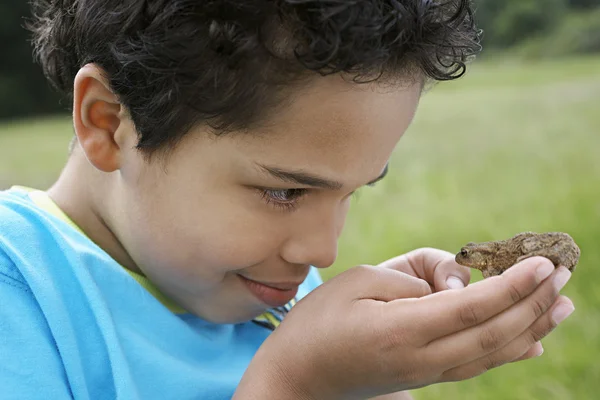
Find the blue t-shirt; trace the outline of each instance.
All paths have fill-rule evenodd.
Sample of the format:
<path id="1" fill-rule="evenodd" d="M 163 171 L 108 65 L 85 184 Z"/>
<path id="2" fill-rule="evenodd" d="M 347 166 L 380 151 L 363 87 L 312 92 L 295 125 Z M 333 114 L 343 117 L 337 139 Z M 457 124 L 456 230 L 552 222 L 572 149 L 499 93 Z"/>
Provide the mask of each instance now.
<path id="1" fill-rule="evenodd" d="M 143 277 L 124 269 L 80 231 L 43 192 L 15 188 L 0 192 L 0 399 L 36 399 L 126 399 L 229 399 L 256 351 L 295 302 L 281 309 L 271 310 L 256 320 L 238 324 L 213 324 L 176 308 Z M 308 278 L 301 286 L 295 301 L 299 300 L 322 282 L 316 269 L 312 268 Z"/>

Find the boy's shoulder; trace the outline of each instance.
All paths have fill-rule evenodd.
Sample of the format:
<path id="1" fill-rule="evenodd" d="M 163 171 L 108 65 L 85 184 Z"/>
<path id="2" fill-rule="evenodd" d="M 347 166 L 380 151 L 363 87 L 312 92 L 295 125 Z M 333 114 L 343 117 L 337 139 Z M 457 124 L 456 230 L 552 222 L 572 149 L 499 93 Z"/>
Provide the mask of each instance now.
<path id="1" fill-rule="evenodd" d="M 0 190 L 0 243 L 10 240 L 14 240 L 26 242 L 36 238 L 31 236 L 34 232 L 45 232 L 51 236 L 71 236 L 78 237 L 85 236 L 81 231 L 50 198 L 46 192 L 21 186 L 14 186 L 9 189 Z"/>
<path id="2" fill-rule="evenodd" d="M 39 227 L 41 223 L 47 222 L 47 214 L 36 205 L 31 196 L 37 190 L 19 186 L 14 186 L 9 189 L 0 190 L 0 240 L 10 234 L 17 234 L 24 236 L 25 231 L 32 228 Z"/>
<path id="3" fill-rule="evenodd" d="M 58 220 L 45 210 L 36 205 L 32 197 L 37 191 L 23 187 L 15 186 L 9 189 L 0 191 L 0 245 L 18 242 L 21 242 L 19 247 L 25 246 L 36 239 L 36 233 L 43 231 L 52 231 L 53 234 L 62 234 L 65 230 Z M 56 228 L 53 232 L 51 228 Z"/>
<path id="4" fill-rule="evenodd" d="M 29 193 L 35 191 L 26 187 L 14 186 L 8 189 L 0 190 L 0 226 L 4 226 L 14 221 L 14 219 L 18 217 L 23 208 L 31 207 L 33 204 L 29 197 Z"/>
<path id="5" fill-rule="evenodd" d="M 0 191 L 0 279 L 5 280 L 10 279 L 9 284 L 17 285 L 22 284 L 26 289 L 26 286 L 22 276 L 19 272 L 14 259 L 21 255 L 21 250 L 28 241 L 30 241 L 36 230 L 36 226 L 40 216 L 36 214 L 28 197 L 28 191 L 26 188 L 14 187 L 9 189 Z"/>
<path id="6" fill-rule="evenodd" d="M 67 251 L 68 246 L 60 245 L 68 241 L 81 240 L 81 235 L 71 226 L 37 205 L 32 196 L 39 191 L 23 187 L 16 186 L 0 191 L 0 274 L 13 279 L 24 284 L 22 266 L 29 264 L 37 258 L 46 257 L 51 254 Z"/>

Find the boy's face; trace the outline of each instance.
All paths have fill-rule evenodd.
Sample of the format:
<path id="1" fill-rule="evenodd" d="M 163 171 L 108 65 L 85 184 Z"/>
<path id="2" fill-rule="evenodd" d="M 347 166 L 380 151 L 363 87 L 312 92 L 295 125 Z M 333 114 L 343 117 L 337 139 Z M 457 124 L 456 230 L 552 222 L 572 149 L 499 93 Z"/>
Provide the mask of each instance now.
<path id="1" fill-rule="evenodd" d="M 320 79 L 297 95 L 294 102 L 260 129 L 216 137 L 199 128 L 187 135 L 169 156 L 165 164 L 158 160 L 148 163 L 132 148 L 136 139 L 131 123 L 122 124 L 119 129 L 129 129 L 127 146 L 122 146 L 118 173 L 114 174 L 108 208 L 110 228 L 137 267 L 166 294 L 188 310 L 207 320 L 220 323 L 245 321 L 259 315 L 268 307 L 286 304 L 295 294 L 296 287 L 306 278 L 310 265 L 322 268 L 330 266 L 336 258 L 338 238 L 342 230 L 353 192 L 378 178 L 384 171 L 394 147 L 411 122 L 421 93 L 420 84 L 385 91 L 374 86 L 356 86 L 334 76 Z"/>

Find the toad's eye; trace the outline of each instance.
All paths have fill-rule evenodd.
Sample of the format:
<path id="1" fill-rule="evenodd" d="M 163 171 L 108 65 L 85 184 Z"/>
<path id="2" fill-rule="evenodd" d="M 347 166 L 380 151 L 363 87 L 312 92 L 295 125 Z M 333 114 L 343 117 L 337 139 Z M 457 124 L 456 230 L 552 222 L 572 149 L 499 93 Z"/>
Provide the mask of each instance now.
<path id="1" fill-rule="evenodd" d="M 466 249 L 461 249 L 460 253 L 462 257 L 467 257 L 468 255 L 468 250 Z"/>

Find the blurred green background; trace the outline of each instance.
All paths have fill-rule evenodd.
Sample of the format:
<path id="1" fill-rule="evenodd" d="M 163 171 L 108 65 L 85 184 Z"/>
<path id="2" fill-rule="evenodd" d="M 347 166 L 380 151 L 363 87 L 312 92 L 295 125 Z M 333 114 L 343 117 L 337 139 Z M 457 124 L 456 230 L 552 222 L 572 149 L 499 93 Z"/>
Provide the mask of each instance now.
<path id="1" fill-rule="evenodd" d="M 600 0 L 478 0 L 476 16 L 484 32 L 483 53 L 461 80 L 437 85 L 424 96 L 417 117 L 394 154 L 388 177 L 375 187 L 363 190 L 353 205 L 341 240 L 338 260 L 333 267 L 322 272 L 325 279 L 360 262 L 374 264 L 420 246 L 431 246 L 455 252 L 466 242 L 504 239 L 524 230 L 569 232 L 582 247 L 581 263 L 564 292 L 575 302 L 576 312 L 543 342 L 546 350 L 541 358 L 504 366 L 469 381 L 431 386 L 413 392 L 418 400 L 439 399 L 600 399 L 600 268 L 600 142 Z M 27 3 L 22 1 L 0 3 L 0 106 L 0 190 L 16 184 L 46 189 L 57 176 L 66 159 L 72 128 L 66 103 L 50 90 L 38 66 L 34 64 L 21 17 L 27 15 Z M 473 282 L 482 278 L 479 272 L 473 272 Z"/>

